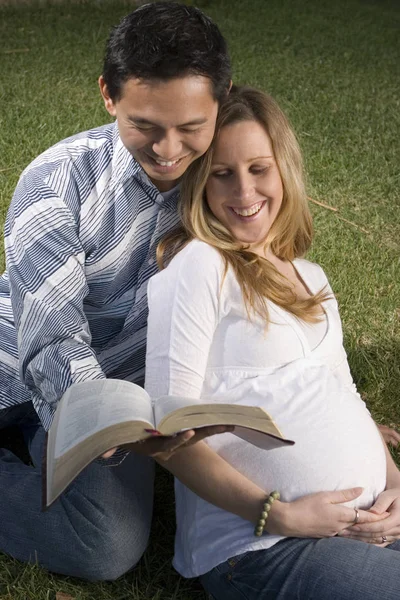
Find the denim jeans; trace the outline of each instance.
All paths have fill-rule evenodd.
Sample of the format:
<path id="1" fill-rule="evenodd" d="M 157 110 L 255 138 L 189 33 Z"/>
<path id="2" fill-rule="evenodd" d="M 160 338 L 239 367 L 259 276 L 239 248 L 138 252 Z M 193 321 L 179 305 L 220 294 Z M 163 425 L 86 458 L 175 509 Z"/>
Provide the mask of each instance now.
<path id="1" fill-rule="evenodd" d="M 24 562 L 35 562 L 51 571 L 91 580 L 113 580 L 132 568 L 139 560 L 147 545 L 151 522 L 153 495 L 154 463 L 151 459 L 131 454 L 118 466 L 110 467 L 94 462 L 85 469 L 54 504 L 46 512 L 41 511 L 42 488 L 41 466 L 45 434 L 29 402 L 16 407 L 0 410 L 0 428 L 16 424 L 22 429 L 34 466 L 26 465 L 10 451 L 0 448 L 0 551 Z"/>
<path id="2" fill-rule="evenodd" d="M 251 551 L 232 558 L 214 568 L 200 578 L 205 590 L 216 600 L 387 600 L 400 600 L 400 542 L 398 541 L 385 548 L 381 548 L 370 544 L 338 537 L 333 538 L 317 539 L 288 538 L 265 550 Z"/>

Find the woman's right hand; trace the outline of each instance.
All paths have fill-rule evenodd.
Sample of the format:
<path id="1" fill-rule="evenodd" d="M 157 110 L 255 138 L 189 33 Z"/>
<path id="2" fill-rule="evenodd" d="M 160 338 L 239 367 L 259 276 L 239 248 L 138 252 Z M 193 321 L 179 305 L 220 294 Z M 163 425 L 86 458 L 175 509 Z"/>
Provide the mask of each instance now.
<path id="1" fill-rule="evenodd" d="M 292 502 L 275 501 L 269 513 L 266 528 L 268 533 L 293 537 L 309 537 L 316 538 L 333 537 L 343 530 L 354 524 L 356 515 L 355 509 L 342 504 L 357 499 L 362 493 L 363 487 L 354 488 L 336 491 L 315 493 L 304 496 Z M 373 522 L 381 520 L 387 517 L 388 513 L 378 515 L 359 509 L 359 520 L 366 522 Z"/>

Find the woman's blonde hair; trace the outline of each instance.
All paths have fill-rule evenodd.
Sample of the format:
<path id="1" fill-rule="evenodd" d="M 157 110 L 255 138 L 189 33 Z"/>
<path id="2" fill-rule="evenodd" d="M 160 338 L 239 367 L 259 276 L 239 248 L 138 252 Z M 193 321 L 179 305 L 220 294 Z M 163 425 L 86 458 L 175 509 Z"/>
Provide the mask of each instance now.
<path id="1" fill-rule="evenodd" d="M 291 282 L 279 272 L 271 262 L 251 251 L 249 245 L 234 239 L 231 233 L 212 213 L 207 204 L 205 189 L 213 158 L 214 142 L 208 151 L 190 166 L 184 176 L 182 183 L 180 205 L 181 227 L 166 237 L 158 246 L 158 260 L 160 268 L 164 268 L 171 258 L 191 240 L 195 238 L 203 241 L 217 249 L 225 261 L 225 274 L 229 266 L 233 269 L 241 288 L 249 316 L 256 311 L 268 322 L 267 298 L 297 317 L 309 322 L 315 322 L 321 313 L 321 304 L 327 297 L 323 290 L 305 299 L 299 299 L 295 293 Z M 223 127 L 245 121 L 255 121 L 261 125 L 270 138 L 275 159 L 283 184 L 283 199 L 279 212 L 268 233 L 264 247 L 281 259 L 290 261 L 305 254 L 310 246 L 313 236 L 312 221 L 305 192 L 302 156 L 296 137 L 287 118 L 273 98 L 264 92 L 246 86 L 234 87 L 220 108 L 217 120 L 214 141 Z"/>

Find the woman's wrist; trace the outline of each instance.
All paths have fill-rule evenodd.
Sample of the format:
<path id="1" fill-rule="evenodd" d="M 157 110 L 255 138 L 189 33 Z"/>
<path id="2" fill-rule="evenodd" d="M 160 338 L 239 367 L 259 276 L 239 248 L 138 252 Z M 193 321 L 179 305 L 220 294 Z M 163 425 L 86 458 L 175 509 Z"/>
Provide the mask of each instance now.
<path id="1" fill-rule="evenodd" d="M 269 513 L 268 520 L 265 526 L 265 531 L 271 534 L 284 535 L 287 525 L 289 510 L 288 512 L 289 503 L 280 500 L 276 500 L 273 504 Z"/>
<path id="2" fill-rule="evenodd" d="M 260 537 L 264 533 L 268 517 L 271 510 L 272 506 L 280 497 L 280 493 L 275 490 L 270 493 L 263 504 L 262 510 L 258 520 L 255 527 L 254 533 L 256 537 Z"/>

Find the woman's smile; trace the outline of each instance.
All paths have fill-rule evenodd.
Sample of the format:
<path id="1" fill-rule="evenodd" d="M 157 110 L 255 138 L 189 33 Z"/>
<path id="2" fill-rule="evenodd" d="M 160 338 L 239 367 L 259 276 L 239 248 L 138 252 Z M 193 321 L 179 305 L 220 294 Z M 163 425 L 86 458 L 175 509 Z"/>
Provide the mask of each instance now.
<path id="1" fill-rule="evenodd" d="M 258 218 L 263 208 L 265 207 L 266 201 L 262 201 L 252 205 L 248 207 L 229 207 L 230 210 L 239 218 L 245 222 L 254 220 Z"/>

